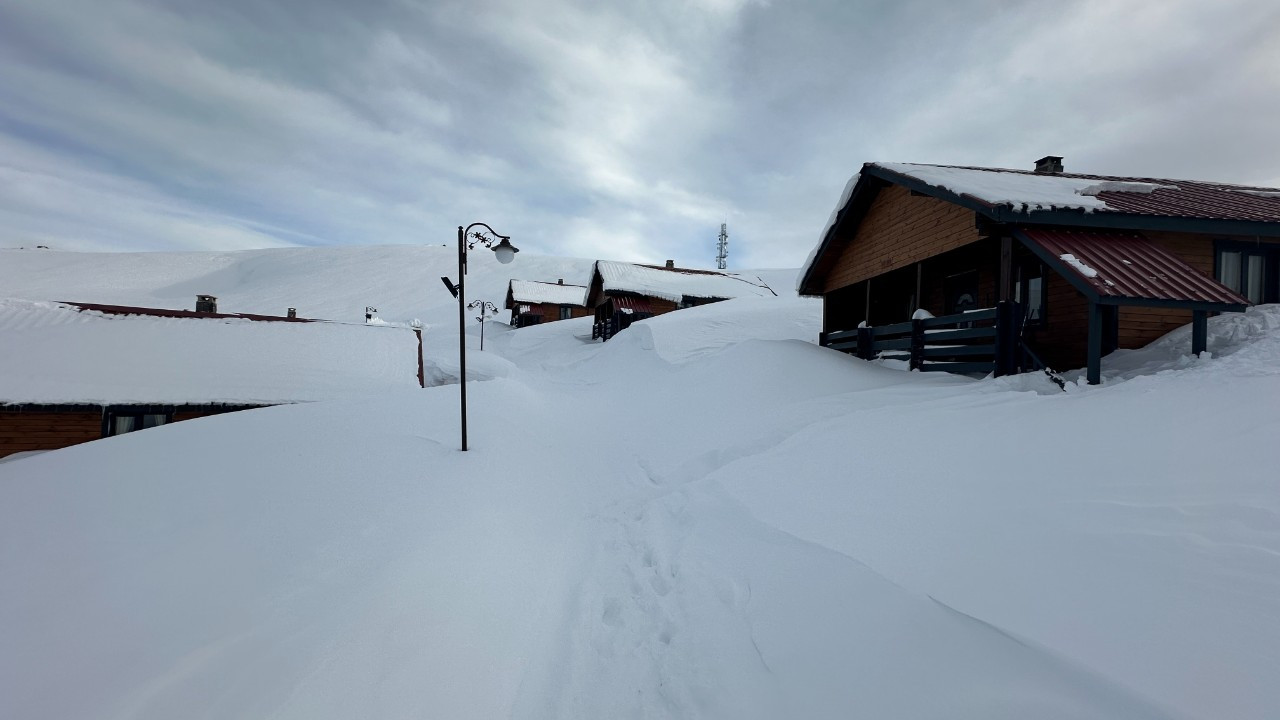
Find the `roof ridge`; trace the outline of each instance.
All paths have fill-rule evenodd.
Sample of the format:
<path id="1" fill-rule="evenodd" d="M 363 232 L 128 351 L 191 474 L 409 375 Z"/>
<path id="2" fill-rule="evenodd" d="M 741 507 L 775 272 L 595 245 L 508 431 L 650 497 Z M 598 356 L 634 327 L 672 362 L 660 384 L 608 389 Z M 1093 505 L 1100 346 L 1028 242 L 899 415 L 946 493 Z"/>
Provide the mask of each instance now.
<path id="1" fill-rule="evenodd" d="M 1220 181 L 1179 178 L 1166 178 L 1142 176 L 1126 176 L 1071 172 L 1047 173 L 1019 168 L 990 167 L 963 165 L 874 161 L 868 164 L 892 171 L 892 167 L 887 166 L 902 165 L 932 168 L 940 168 L 998 173 L 1006 173 L 1037 177 L 1050 177 L 1118 182 L 1165 183 L 1193 184 L 1238 191 L 1280 192 L 1280 188 L 1258 185 L 1247 185 Z"/>

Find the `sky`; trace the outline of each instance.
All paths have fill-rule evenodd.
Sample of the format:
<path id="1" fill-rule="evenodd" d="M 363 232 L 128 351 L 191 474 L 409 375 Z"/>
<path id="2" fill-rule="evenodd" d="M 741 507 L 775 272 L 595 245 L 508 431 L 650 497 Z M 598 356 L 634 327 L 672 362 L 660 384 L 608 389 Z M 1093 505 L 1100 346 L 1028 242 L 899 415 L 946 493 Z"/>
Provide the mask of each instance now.
<path id="1" fill-rule="evenodd" d="M 729 268 L 797 267 L 812 248 L 848 178 L 867 160 L 1026 168 L 1042 155 L 1063 155 L 1067 171 L 1209 180 L 1280 186 L 1280 4 L 1271 0 L 881 1 L 652 0 L 648 2 L 493 0 L 0 0 L 0 248 L 41 246 L 84 251 L 229 250 L 293 245 L 452 244 L 457 226 L 484 221 L 533 253 L 712 267 L 720 223 L 729 224 Z"/>

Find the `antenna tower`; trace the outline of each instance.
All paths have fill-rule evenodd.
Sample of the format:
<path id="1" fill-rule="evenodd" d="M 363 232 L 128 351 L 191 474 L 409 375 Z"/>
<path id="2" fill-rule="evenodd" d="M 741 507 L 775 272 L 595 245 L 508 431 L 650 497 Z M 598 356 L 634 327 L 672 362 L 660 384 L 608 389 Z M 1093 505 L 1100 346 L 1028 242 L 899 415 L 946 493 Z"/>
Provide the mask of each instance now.
<path id="1" fill-rule="evenodd" d="M 718 269 L 723 270 L 727 268 L 728 242 L 727 223 L 722 223 L 718 239 L 716 261 Z"/>

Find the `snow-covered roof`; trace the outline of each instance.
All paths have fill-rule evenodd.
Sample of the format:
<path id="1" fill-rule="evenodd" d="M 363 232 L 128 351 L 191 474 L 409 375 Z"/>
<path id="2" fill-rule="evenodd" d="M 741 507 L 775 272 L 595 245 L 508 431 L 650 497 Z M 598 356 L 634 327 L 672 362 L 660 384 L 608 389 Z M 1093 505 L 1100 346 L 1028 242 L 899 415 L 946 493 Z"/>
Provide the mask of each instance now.
<path id="1" fill-rule="evenodd" d="M 972 197 L 992 205 L 1008 205 L 1015 211 L 1029 211 L 1055 209 L 1075 209 L 1087 212 L 1112 209 L 1098 194 L 1104 192 L 1117 192 L 1149 194 L 1158 189 L 1178 190 L 1176 185 L 1151 182 L 1119 180 L 1101 180 L 1094 176 L 1079 176 L 993 169 L 926 165 L 903 163 L 873 163 L 878 167 L 917 179 L 929 185 Z"/>
<path id="2" fill-rule="evenodd" d="M 760 277 L 719 271 L 668 268 L 604 260 L 596 262 L 596 272 L 601 276 L 603 292 L 626 292 L 678 302 L 685 297 L 730 299 L 740 297 L 777 295 Z"/>
<path id="3" fill-rule="evenodd" d="M 887 171 L 960 196 L 974 199 L 989 206 L 1003 206 L 1015 213 L 1065 210 L 1074 211 L 1151 215 L 1172 217 L 1272 222 L 1280 222 L 1280 190 L 1215 182 L 1069 173 L 1045 173 L 1025 170 L 902 163 L 868 163 L 864 171 Z"/>
<path id="4" fill-rule="evenodd" d="M 801 292 L 828 239 L 832 227 L 851 200 L 860 179 L 869 175 L 912 187 L 970 207 L 1005 222 L 1052 222 L 1071 225 L 1071 213 L 1099 214 L 1117 217 L 1138 216 L 1203 221 L 1231 221 L 1280 225 L 1280 190 L 1213 182 L 1067 173 L 1047 173 L 1024 170 L 906 163 L 869 162 L 851 178 L 797 278 L 797 290 Z"/>
<path id="5" fill-rule="evenodd" d="M 545 303 L 585 307 L 587 301 L 586 297 L 588 288 L 584 286 L 545 282 L 511 279 L 509 287 L 509 297 L 512 302 L 538 304 Z"/>
<path id="6" fill-rule="evenodd" d="M 271 404 L 357 397 L 371 393 L 418 387 L 418 340 L 410 328 L 323 322 L 267 322 L 236 318 L 184 318 L 107 314 L 59 303 L 0 298 L 0 404 Z"/>

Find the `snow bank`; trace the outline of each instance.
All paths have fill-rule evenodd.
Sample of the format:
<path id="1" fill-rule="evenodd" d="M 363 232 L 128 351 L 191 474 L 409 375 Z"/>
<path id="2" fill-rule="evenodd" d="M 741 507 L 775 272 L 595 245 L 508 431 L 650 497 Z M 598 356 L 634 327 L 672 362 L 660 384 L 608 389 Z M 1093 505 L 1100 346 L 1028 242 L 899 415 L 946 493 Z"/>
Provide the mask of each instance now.
<path id="1" fill-rule="evenodd" d="M 205 319 L 110 315 L 49 303 L 0 298 L 0 403 L 269 404 L 352 397 L 417 387 L 418 340 L 410 328 L 329 323 L 264 322 L 239 319 Z"/>
<path id="2" fill-rule="evenodd" d="M 690 717 L 1143 718 L 1280 717 L 1274 680 L 1280 675 L 1280 506 L 1268 444 L 1280 424 L 1280 311 L 1267 306 L 1210 321 L 1210 357 L 1189 358 L 1176 334 L 1134 353 L 1107 356 L 1103 385 L 1039 395 L 1012 382 L 893 371 L 815 346 L 818 302 L 746 298 L 650 318 L 605 344 L 591 342 L 588 318 L 495 333 L 468 359 L 494 378 L 468 386 L 471 452 L 457 452 L 457 387 L 267 409 L 178 423 L 0 464 L 0 717 Z M 1126 374 L 1125 358 L 1155 374 Z"/>

